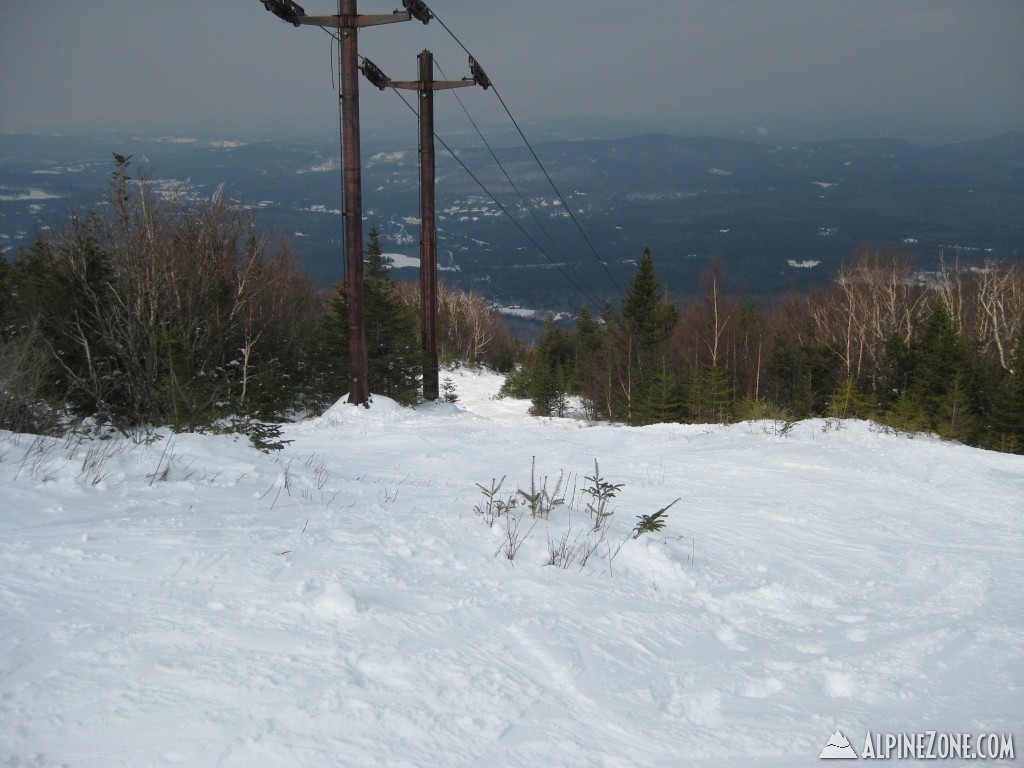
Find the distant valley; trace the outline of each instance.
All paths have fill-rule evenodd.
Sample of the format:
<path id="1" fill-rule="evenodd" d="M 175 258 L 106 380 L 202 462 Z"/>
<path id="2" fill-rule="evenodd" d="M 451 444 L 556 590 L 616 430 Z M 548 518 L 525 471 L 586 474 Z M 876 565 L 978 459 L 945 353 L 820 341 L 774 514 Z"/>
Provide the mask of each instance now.
<path id="1" fill-rule="evenodd" d="M 477 141 L 449 142 L 461 163 L 438 146 L 438 239 L 442 280 L 476 290 L 500 305 L 566 310 L 615 298 L 629 280 L 644 245 L 651 245 L 660 278 L 674 296 L 694 294 L 713 254 L 725 265 L 730 287 L 758 299 L 823 282 L 860 242 L 899 242 L 918 255 L 922 268 L 933 268 L 944 249 L 948 260 L 1024 259 L 1024 131 L 982 141 L 926 148 L 888 138 L 774 145 L 715 138 L 680 138 L 658 133 L 621 139 L 538 142 L 533 148 L 561 195 L 555 193 L 527 146 L 485 148 Z M 257 225 L 288 235 L 312 277 L 324 286 L 341 278 L 340 175 L 338 142 L 312 139 L 241 141 L 120 136 L 70 137 L 0 135 L 0 247 L 8 257 L 34 240 L 37 229 L 65 218 L 68 205 L 91 207 L 102 198 L 113 166 L 111 152 L 133 155 L 133 168 L 147 168 L 156 184 L 175 184 L 191 196 L 223 195 L 250 210 Z M 368 225 L 379 227 L 386 251 L 416 258 L 419 234 L 417 148 L 364 135 L 364 211 Z M 397 260 L 394 277 L 415 278 L 415 258 Z"/>

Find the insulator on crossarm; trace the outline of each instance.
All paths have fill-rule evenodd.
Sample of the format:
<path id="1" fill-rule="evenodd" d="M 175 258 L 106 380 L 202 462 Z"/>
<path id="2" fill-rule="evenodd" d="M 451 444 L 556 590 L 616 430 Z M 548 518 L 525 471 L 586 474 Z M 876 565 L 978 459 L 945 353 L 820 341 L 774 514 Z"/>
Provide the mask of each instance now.
<path id="1" fill-rule="evenodd" d="M 469 56 L 469 64 L 471 75 L 478 85 L 486 89 L 492 86 L 491 82 L 482 68 L 473 56 Z"/>
<path id="2" fill-rule="evenodd" d="M 365 77 L 374 85 L 383 91 L 388 87 L 391 81 L 379 68 L 368 59 L 364 57 L 360 69 Z"/>
<path id="3" fill-rule="evenodd" d="M 429 8 L 423 0 L 403 0 L 403 5 L 410 15 L 415 18 L 426 24 L 434 17 Z"/>
<path id="4" fill-rule="evenodd" d="M 266 9 L 283 20 L 291 23 L 295 26 L 300 26 L 296 19 L 306 15 L 304 9 L 292 0 L 263 0 L 263 4 Z"/>

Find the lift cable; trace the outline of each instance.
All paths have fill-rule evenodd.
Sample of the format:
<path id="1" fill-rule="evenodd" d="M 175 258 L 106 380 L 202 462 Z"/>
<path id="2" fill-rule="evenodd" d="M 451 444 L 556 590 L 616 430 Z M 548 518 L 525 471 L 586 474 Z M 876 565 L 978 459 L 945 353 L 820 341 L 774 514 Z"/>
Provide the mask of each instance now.
<path id="1" fill-rule="evenodd" d="M 482 132 L 457 92 L 453 90 L 452 94 L 456 99 L 471 124 L 492 158 L 522 203 L 522 207 L 526 210 L 550 243 L 557 251 L 557 246 L 553 238 L 535 214 L 534 210 L 510 176 L 508 172 L 497 156 L 494 150 Z M 435 63 L 443 78 L 448 79 L 436 58 Z"/>
<path id="2" fill-rule="evenodd" d="M 536 240 L 505 207 L 477 176 L 469 169 L 458 155 L 435 131 L 434 137 L 450 155 L 497 206 L 501 211 L 537 249 L 546 260 L 598 311 L 602 310 L 603 304 L 595 298 L 564 270 L 562 266 L 553 259 Z M 396 89 L 392 89 L 413 113 L 418 115 L 416 108 Z"/>
<path id="3" fill-rule="evenodd" d="M 496 88 L 490 83 L 499 102 L 532 155 L 537 164 L 559 199 L 598 262 L 620 295 L 624 295 L 624 291 L 601 258 L 589 237 L 586 234 L 577 218 L 543 165 L 538 156 Z M 436 13 L 432 16 L 448 33 L 459 46 L 472 58 L 472 54 Z"/>

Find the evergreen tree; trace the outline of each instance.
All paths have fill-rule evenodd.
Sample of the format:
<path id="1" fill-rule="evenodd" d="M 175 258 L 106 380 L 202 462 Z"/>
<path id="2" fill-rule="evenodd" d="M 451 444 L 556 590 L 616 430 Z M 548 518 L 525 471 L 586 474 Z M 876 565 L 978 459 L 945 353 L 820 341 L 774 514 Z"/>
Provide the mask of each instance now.
<path id="1" fill-rule="evenodd" d="M 686 417 L 686 400 L 682 384 L 673 374 L 666 359 L 662 358 L 658 364 L 643 398 L 633 412 L 632 424 L 638 425 L 680 422 Z"/>
<path id="2" fill-rule="evenodd" d="M 611 418 L 612 371 L 615 340 L 614 323 L 610 324 L 603 320 L 599 323 L 586 308 L 580 310 L 573 336 L 573 347 L 574 357 L 572 366 L 570 391 L 580 397 L 582 407 L 587 417 L 592 420 Z"/>
<path id="3" fill-rule="evenodd" d="M 882 364 L 876 378 L 876 384 L 887 413 L 882 416 L 885 421 L 904 431 L 930 430 L 946 438 L 976 443 L 986 431 L 984 425 L 989 407 L 982 378 L 982 365 L 979 352 L 963 340 L 944 302 L 936 301 L 928 313 L 915 323 L 911 339 L 905 343 L 894 335 L 887 340 Z"/>
<path id="4" fill-rule="evenodd" d="M 657 283 L 655 272 L 655 263 L 649 247 L 645 247 L 638 267 L 622 304 L 622 326 L 625 331 L 636 337 L 638 342 L 637 351 L 638 358 L 646 362 L 659 359 L 662 348 L 667 341 L 678 318 L 678 311 L 664 296 Z"/>
<path id="5" fill-rule="evenodd" d="M 947 385 L 941 399 L 938 403 L 934 418 L 936 431 L 942 437 L 976 444 L 980 421 L 977 417 L 977 403 L 970 388 L 970 374 L 958 370 Z"/>
<path id="6" fill-rule="evenodd" d="M 799 419 L 822 415 L 827 412 L 836 392 L 842 390 L 841 365 L 836 353 L 811 339 L 801 344 L 794 338 L 781 334 L 777 334 L 769 351 L 761 383 L 761 391 L 773 406 L 785 410 L 791 418 Z"/>
<path id="7" fill-rule="evenodd" d="M 603 308 L 601 320 L 601 344 L 596 363 L 592 368 L 594 375 L 592 379 L 591 388 L 594 394 L 593 399 L 597 405 L 596 412 L 605 418 L 615 421 L 627 421 L 629 412 L 631 391 L 630 386 L 630 361 L 628 353 L 629 348 L 623 328 L 623 324 L 612 304 L 608 301 Z"/>
<path id="8" fill-rule="evenodd" d="M 688 404 L 692 419 L 697 423 L 730 423 L 733 400 L 733 386 L 731 373 L 724 366 L 711 365 L 705 367 L 703 371 L 693 377 L 690 382 Z"/>
<path id="9" fill-rule="evenodd" d="M 964 351 L 952 318 L 943 302 L 937 302 L 915 330 L 909 346 L 909 358 L 913 373 L 909 386 L 910 393 L 919 401 L 926 412 L 933 415 L 938 413 L 940 404 L 945 398 L 950 385 L 958 374 L 962 372 L 965 362 Z"/>
<path id="10" fill-rule="evenodd" d="M 348 336 L 345 283 L 335 284 L 323 299 L 323 311 L 315 339 L 311 345 L 310 372 L 307 378 L 306 398 L 318 408 L 325 408 L 336 402 L 348 391 Z"/>
<path id="11" fill-rule="evenodd" d="M 57 430 L 59 412 L 42 398 L 43 391 L 53 365 L 52 358 L 39 331 L 38 326 L 21 302 L 24 297 L 23 269 L 25 256 L 20 252 L 14 265 L 9 264 L 6 258 L 0 253 L 0 428 L 16 432 L 49 433 Z"/>
<path id="12" fill-rule="evenodd" d="M 632 410 L 644 399 L 654 377 L 658 362 L 664 358 L 668 341 L 678 318 L 678 311 L 663 295 L 657 284 L 654 261 L 649 248 L 645 247 L 638 267 L 623 302 L 620 326 L 622 348 L 620 353 L 623 364 L 620 374 L 623 390 L 626 396 L 627 420 L 633 421 Z"/>
<path id="13" fill-rule="evenodd" d="M 603 342 L 601 329 L 593 315 L 585 307 L 580 309 L 574 330 L 573 339 L 574 356 L 570 381 L 571 390 L 575 393 L 582 394 L 592 375 L 593 365 L 603 347 Z"/>
<path id="14" fill-rule="evenodd" d="M 877 400 L 884 410 L 893 407 L 898 400 L 910 398 L 909 386 L 913 376 L 913 365 L 909 346 L 894 332 L 889 334 L 883 345 L 882 358 L 874 377 L 874 388 Z"/>
<path id="15" fill-rule="evenodd" d="M 841 419 L 868 418 L 872 416 L 874 411 L 870 398 L 862 393 L 856 381 L 852 376 L 848 376 L 840 382 L 839 386 L 834 390 L 828 400 L 827 412 L 830 417 Z"/>
<path id="16" fill-rule="evenodd" d="M 566 332 L 557 327 L 552 317 L 547 317 L 545 324 L 531 359 L 529 393 L 532 404 L 531 414 L 541 416 L 565 416 L 567 407 L 567 392 L 573 356 L 571 338 Z"/>
<path id="17" fill-rule="evenodd" d="M 97 223 L 94 217 L 84 221 L 76 220 L 75 225 L 60 239 L 35 241 L 20 267 L 24 307 L 37 317 L 42 334 L 53 348 L 54 357 L 61 365 L 49 365 L 49 383 L 46 394 L 56 400 L 63 400 L 74 413 L 97 416 L 102 420 L 116 419 L 123 410 L 130 409 L 129 392 L 137 390 L 124 374 L 124 362 L 102 327 L 105 308 L 110 304 L 114 272 L 109 254 L 93 231 Z M 139 399 L 145 399 L 145 393 L 139 393 Z"/>
<path id="18" fill-rule="evenodd" d="M 368 359 L 367 373 L 369 388 L 372 393 L 388 397 L 404 405 L 411 405 L 418 401 L 422 370 L 422 355 L 416 314 L 400 300 L 390 279 L 389 270 L 383 256 L 376 227 L 372 227 L 369 233 L 363 289 L 364 311 Z M 347 363 L 344 352 L 348 350 L 347 303 L 347 291 L 341 285 L 332 304 L 334 318 L 328 325 L 328 347 L 341 351 L 329 367 L 338 369 L 342 381 L 346 380 Z"/>
<path id="19" fill-rule="evenodd" d="M 900 394 L 879 417 L 880 421 L 902 432 L 913 434 L 927 429 L 928 418 L 919 404 L 909 394 Z"/>
<path id="20" fill-rule="evenodd" d="M 977 417 L 983 409 L 978 383 L 980 366 L 974 351 L 963 340 L 944 302 L 937 302 L 915 331 L 909 346 L 909 360 L 914 374 L 908 385 L 908 392 L 929 418 L 929 428 L 946 438 L 971 441 L 977 426 Z"/>
<path id="21" fill-rule="evenodd" d="M 1009 360 L 1009 370 L 1003 371 L 993 386 L 995 390 L 992 420 L 992 436 L 988 442 L 992 448 L 1017 453 L 1024 453 L 1024 326 L 1016 333 L 1016 343 Z"/>
<path id="22" fill-rule="evenodd" d="M 769 350 L 762 377 L 761 390 L 764 397 L 776 408 L 791 409 L 794 404 L 799 386 L 802 355 L 798 344 L 782 333 L 777 333 Z"/>
<path id="23" fill-rule="evenodd" d="M 4 339 L 11 331 L 11 318 L 13 314 L 15 305 L 12 294 L 14 283 L 13 270 L 4 254 L 0 254 L 0 340 Z"/>

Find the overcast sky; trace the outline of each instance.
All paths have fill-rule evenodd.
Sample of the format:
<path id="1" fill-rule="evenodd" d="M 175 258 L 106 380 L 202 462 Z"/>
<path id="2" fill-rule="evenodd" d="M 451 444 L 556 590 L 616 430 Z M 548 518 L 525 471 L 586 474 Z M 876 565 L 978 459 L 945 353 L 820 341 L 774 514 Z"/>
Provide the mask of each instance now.
<path id="1" fill-rule="evenodd" d="M 712 131 L 725 135 L 773 131 L 793 122 L 819 126 L 836 135 L 894 135 L 921 141 L 980 138 L 1024 127 L 1024 0 L 581 0 L 429 0 L 428 4 L 481 63 L 517 121 L 569 114 L 657 120 L 683 133 Z M 331 38 L 318 28 L 294 28 L 265 11 L 260 0 L 0 0 L 0 131 L 79 130 L 100 126 L 144 126 L 168 133 L 202 130 L 262 132 L 337 128 L 337 111 Z M 449 79 L 468 74 L 465 54 L 440 24 L 412 22 L 361 30 L 360 51 L 394 79 L 415 77 L 417 52 L 428 47 Z M 361 109 L 365 126 L 395 124 L 412 117 L 393 93 L 380 93 L 362 80 Z M 459 94 L 474 117 L 485 122 L 504 115 L 493 93 L 468 88 Z M 360 13 L 391 12 L 401 0 L 359 0 Z M 300 0 L 309 14 L 336 13 L 335 0 Z M 462 110 L 449 96 L 436 109 L 445 115 Z"/>

